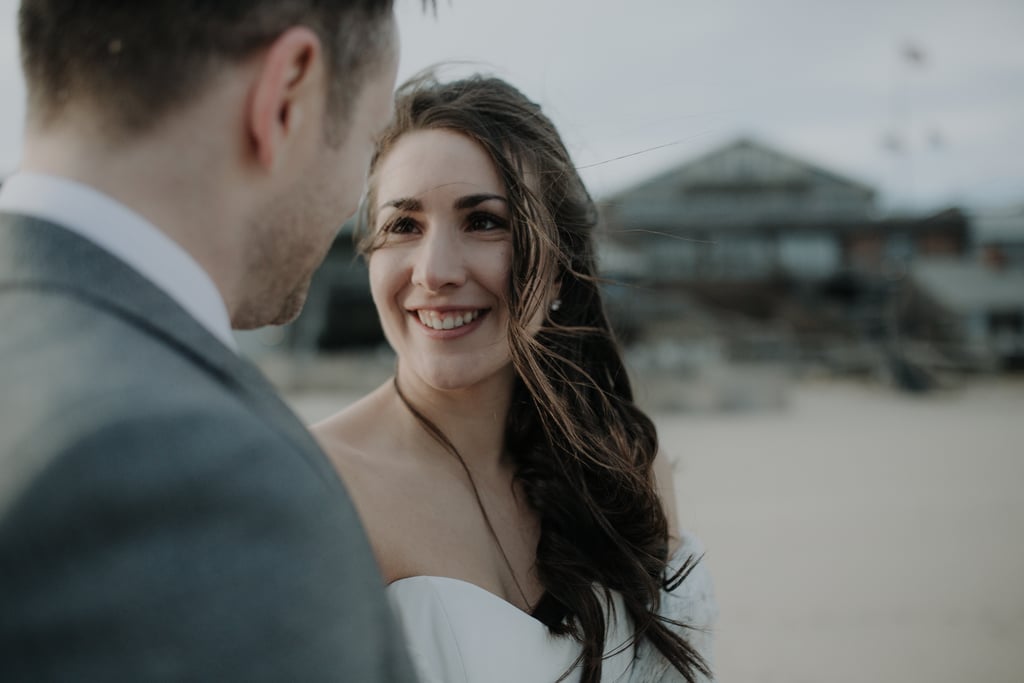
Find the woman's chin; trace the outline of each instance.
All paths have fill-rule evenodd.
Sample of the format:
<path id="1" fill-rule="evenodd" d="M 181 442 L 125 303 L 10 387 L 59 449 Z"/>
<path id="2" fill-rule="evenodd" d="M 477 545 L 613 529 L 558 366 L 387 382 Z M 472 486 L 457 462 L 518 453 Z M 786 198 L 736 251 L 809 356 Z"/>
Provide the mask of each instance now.
<path id="1" fill-rule="evenodd" d="M 445 364 L 415 371 L 416 377 L 415 381 L 434 391 L 455 392 L 477 390 L 490 386 L 497 390 L 508 391 L 507 381 L 511 379 L 509 373 L 500 369 L 490 372 L 484 372 L 475 364 L 471 367 L 467 367 L 462 364 Z"/>
<path id="2" fill-rule="evenodd" d="M 428 378 L 427 383 L 431 388 L 440 391 L 454 392 L 474 388 L 479 382 L 479 378 L 466 377 L 456 373 L 439 373 Z"/>

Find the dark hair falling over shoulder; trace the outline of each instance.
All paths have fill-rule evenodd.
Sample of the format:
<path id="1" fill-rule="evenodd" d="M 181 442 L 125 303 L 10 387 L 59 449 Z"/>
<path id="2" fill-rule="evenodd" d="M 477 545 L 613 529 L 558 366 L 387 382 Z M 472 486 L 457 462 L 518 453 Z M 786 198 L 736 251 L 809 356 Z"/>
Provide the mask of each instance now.
<path id="1" fill-rule="evenodd" d="M 600 681 L 606 634 L 606 603 L 594 588 L 618 591 L 636 628 L 635 639 L 648 639 L 689 682 L 710 671 L 696 650 L 682 637 L 658 613 L 662 589 L 684 579 L 697 560 L 691 558 L 677 575 L 668 577 L 668 526 L 651 469 L 659 447 L 653 422 L 634 404 L 631 386 L 601 300 L 593 239 L 598 214 L 556 130 L 537 105 L 503 80 L 477 76 L 445 84 L 426 73 L 403 85 L 397 92 L 395 122 L 382 134 L 372 164 L 367 204 L 367 225 L 374 226 L 375 171 L 400 136 L 416 130 L 441 129 L 456 132 L 476 141 L 492 159 L 507 189 L 514 249 L 509 290 L 509 345 L 517 378 L 505 430 L 505 445 L 529 501 L 542 522 L 535 569 L 546 591 L 535 611 L 553 633 L 575 637 L 581 644 L 582 682 Z M 360 244 L 366 253 L 378 247 L 371 227 Z M 542 311 L 544 321 L 539 332 L 531 324 Z M 547 305 L 554 296 L 562 300 L 556 312 Z"/>

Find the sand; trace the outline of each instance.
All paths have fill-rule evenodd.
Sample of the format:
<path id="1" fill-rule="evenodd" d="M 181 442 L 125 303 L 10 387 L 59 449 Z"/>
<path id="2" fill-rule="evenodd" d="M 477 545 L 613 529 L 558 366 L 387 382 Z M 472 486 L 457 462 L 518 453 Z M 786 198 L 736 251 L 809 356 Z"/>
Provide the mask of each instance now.
<path id="1" fill-rule="evenodd" d="M 654 415 L 665 450 L 674 457 L 682 523 L 704 539 L 721 609 L 717 638 L 716 668 L 719 680 L 746 683 L 857 682 L 1024 682 L 1024 381 L 985 381 L 924 398 L 900 395 L 882 387 L 822 382 L 796 386 L 787 408 L 776 412 L 726 415 Z M 321 394 L 294 397 L 293 402 L 308 420 L 318 419 L 353 397 Z"/>
<path id="2" fill-rule="evenodd" d="M 721 609 L 716 664 L 720 680 L 751 682 L 1024 682 L 1024 383 L 983 384 L 925 399 L 902 396 L 884 389 L 846 385 L 819 385 L 799 387 L 789 410 L 777 414 L 656 418 L 664 446 L 676 455 L 682 521 L 704 539 Z"/>

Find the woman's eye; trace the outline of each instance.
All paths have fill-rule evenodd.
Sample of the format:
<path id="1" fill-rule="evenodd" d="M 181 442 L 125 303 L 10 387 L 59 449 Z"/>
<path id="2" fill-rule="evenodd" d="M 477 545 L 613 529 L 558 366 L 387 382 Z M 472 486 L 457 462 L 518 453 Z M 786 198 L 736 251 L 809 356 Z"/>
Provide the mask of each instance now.
<path id="1" fill-rule="evenodd" d="M 384 225 L 382 232 L 393 234 L 407 234 L 416 231 L 418 227 L 415 221 L 408 217 L 398 217 Z"/>
<path id="2" fill-rule="evenodd" d="M 482 213 L 474 213 L 469 218 L 469 226 L 471 230 L 478 231 L 492 231 L 498 229 L 502 229 L 506 227 L 506 221 L 490 214 Z"/>

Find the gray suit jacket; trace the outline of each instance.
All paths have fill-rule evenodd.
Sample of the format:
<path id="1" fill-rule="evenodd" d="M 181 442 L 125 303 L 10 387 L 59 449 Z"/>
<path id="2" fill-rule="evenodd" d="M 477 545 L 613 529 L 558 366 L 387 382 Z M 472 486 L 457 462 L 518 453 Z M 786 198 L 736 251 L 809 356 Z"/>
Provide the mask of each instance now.
<path id="1" fill-rule="evenodd" d="M 122 262 L 60 226 L 0 212 L 0 676 L 6 681 L 349 681 L 357 683 L 412 681 L 411 669 L 366 538 L 345 489 L 313 439 L 252 365 L 233 354 L 162 292 Z"/>

